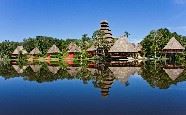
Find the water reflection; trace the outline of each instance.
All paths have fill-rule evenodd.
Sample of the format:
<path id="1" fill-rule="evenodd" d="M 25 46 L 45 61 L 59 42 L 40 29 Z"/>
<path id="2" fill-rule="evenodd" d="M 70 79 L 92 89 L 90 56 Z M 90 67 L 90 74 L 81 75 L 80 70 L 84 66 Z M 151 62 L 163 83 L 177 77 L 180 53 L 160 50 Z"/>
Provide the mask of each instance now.
<path id="1" fill-rule="evenodd" d="M 36 64 L 21 65 L 11 64 L 13 65 L 7 64 L 1 64 L 0 67 L 0 74 L 3 78 L 8 79 L 16 77 L 20 77 L 24 80 L 35 81 L 39 83 L 47 82 L 51 82 L 57 80 L 69 79 L 67 80 L 77 79 L 81 80 L 84 84 L 92 83 L 94 87 L 99 89 L 102 96 L 108 96 L 110 92 L 110 90 L 115 81 L 119 81 L 123 84 L 127 86 L 130 84 L 129 80 L 134 74 L 138 74 L 139 75 L 153 88 L 166 89 L 170 87 L 172 85 L 186 80 L 186 71 L 182 65 L 172 64 L 165 64 L 158 62 L 159 63 L 149 62 L 138 62 L 132 61 L 134 62 L 120 61 L 112 61 L 114 62 L 104 63 L 95 63 L 91 62 L 84 66 L 76 65 L 62 66 L 58 64 L 51 64 L 49 65 L 44 63 Z"/>

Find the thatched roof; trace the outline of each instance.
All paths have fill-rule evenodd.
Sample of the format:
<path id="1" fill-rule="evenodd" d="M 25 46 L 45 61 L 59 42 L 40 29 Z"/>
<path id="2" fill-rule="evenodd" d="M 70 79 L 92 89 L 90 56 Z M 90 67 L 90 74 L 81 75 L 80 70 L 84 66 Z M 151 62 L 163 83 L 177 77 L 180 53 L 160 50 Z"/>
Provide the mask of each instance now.
<path id="1" fill-rule="evenodd" d="M 32 55 L 41 54 L 40 50 L 36 47 L 37 48 L 35 48 L 28 54 Z"/>
<path id="2" fill-rule="evenodd" d="M 97 49 L 93 44 L 91 47 L 86 50 L 87 51 L 96 51 Z"/>
<path id="3" fill-rule="evenodd" d="M 185 69 L 164 69 L 164 70 L 171 79 L 171 80 L 175 81 L 173 80 L 176 80 L 179 76 L 184 70 Z"/>
<path id="4" fill-rule="evenodd" d="M 70 75 L 70 76 L 74 76 L 73 77 L 77 75 L 77 74 L 81 69 L 81 67 L 69 67 L 68 66 L 67 71 Z"/>
<path id="5" fill-rule="evenodd" d="M 109 52 L 138 52 L 137 48 L 136 48 L 135 44 L 129 43 L 127 39 L 127 38 L 122 36 L 122 37 L 118 39 L 110 49 Z"/>
<path id="6" fill-rule="evenodd" d="M 27 54 L 28 52 L 22 47 L 24 46 L 17 46 L 17 47 L 13 52 L 12 54 L 17 55 L 21 53 L 23 54 Z"/>
<path id="7" fill-rule="evenodd" d="M 53 73 L 54 74 L 56 74 L 60 68 L 59 66 L 48 66 L 49 71 Z"/>
<path id="8" fill-rule="evenodd" d="M 24 66 L 21 68 L 20 69 L 19 65 L 12 65 L 16 72 L 20 74 L 24 72 L 24 70 L 29 66 Z"/>
<path id="9" fill-rule="evenodd" d="M 79 48 L 75 43 L 71 42 L 67 48 L 68 50 L 68 52 L 81 52 L 80 46 Z"/>
<path id="10" fill-rule="evenodd" d="M 35 72 L 35 73 L 39 71 L 41 70 L 39 69 L 43 66 L 41 65 L 30 65 L 31 69 L 32 67 L 33 72 Z"/>
<path id="11" fill-rule="evenodd" d="M 163 50 L 167 50 L 171 49 L 176 50 L 185 50 L 185 48 L 174 38 L 176 37 L 172 37 L 167 44 L 163 49 Z"/>
<path id="12" fill-rule="evenodd" d="M 136 47 L 137 51 L 142 51 L 142 46 L 139 42 Z"/>
<path id="13" fill-rule="evenodd" d="M 119 80 L 123 83 L 127 82 L 129 77 L 132 75 L 133 75 L 139 71 L 139 67 L 109 67 L 109 68 L 113 73 L 115 78 Z"/>
<path id="14" fill-rule="evenodd" d="M 55 53 L 59 53 L 60 52 L 59 48 L 55 45 L 53 45 L 48 51 L 47 53 L 50 54 Z"/>

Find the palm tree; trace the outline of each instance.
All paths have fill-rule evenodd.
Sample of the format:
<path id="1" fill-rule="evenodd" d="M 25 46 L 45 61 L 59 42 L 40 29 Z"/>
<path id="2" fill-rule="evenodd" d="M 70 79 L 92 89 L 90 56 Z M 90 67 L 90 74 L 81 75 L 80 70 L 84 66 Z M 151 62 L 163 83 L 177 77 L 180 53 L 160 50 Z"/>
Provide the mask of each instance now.
<path id="1" fill-rule="evenodd" d="M 129 35 L 131 35 L 129 32 L 125 31 L 124 34 L 125 37 L 126 35 L 127 39 Z"/>

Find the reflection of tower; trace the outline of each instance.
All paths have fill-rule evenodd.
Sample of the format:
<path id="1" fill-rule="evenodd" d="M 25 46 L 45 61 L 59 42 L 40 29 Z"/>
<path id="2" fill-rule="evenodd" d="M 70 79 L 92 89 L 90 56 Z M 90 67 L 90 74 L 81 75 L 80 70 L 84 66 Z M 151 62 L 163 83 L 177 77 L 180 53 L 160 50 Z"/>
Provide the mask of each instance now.
<path id="1" fill-rule="evenodd" d="M 108 22 L 105 20 L 103 20 L 103 22 L 102 20 L 100 24 L 101 26 L 100 30 L 104 32 L 105 34 L 105 36 L 110 45 L 113 45 L 113 40 L 111 30 L 109 29 Z"/>
<path id="2" fill-rule="evenodd" d="M 109 89 L 110 89 L 112 84 L 114 80 L 114 78 L 110 76 L 109 76 L 105 78 L 104 78 L 102 82 L 101 83 L 101 88 L 100 86 L 101 90 L 101 95 L 104 96 L 108 96 L 109 94 Z"/>

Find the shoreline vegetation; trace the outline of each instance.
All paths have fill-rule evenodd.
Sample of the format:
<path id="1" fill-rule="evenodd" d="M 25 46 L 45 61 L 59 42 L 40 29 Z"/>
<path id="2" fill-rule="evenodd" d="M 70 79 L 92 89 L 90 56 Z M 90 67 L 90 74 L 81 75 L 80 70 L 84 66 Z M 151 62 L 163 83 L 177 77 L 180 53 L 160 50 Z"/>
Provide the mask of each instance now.
<path id="1" fill-rule="evenodd" d="M 119 38 L 112 37 L 112 34 L 107 21 L 100 22 L 101 28 L 93 33 L 92 37 L 90 37 L 86 34 L 83 34 L 81 38 L 77 39 L 62 39 L 44 36 L 37 36 L 34 38 L 26 38 L 21 42 L 17 42 L 6 40 L 0 43 L 0 61 L 10 62 L 11 61 L 21 61 L 25 60 L 31 62 L 33 61 L 46 62 L 54 61 L 59 62 L 66 62 L 70 63 L 70 61 L 80 61 L 99 60 L 105 61 L 116 60 L 131 60 L 129 61 L 136 60 L 165 60 L 170 59 L 176 61 L 184 61 L 186 57 L 185 46 L 186 48 L 186 36 L 179 35 L 175 32 L 171 32 L 166 28 L 161 28 L 157 30 L 152 30 L 148 35 L 144 37 L 142 41 L 136 45 L 136 44 L 127 42 L 129 37 L 130 39 L 130 34 L 127 32 L 123 33 L 125 34 Z M 171 45 L 176 46 L 171 48 Z M 165 49 L 167 47 L 170 49 Z M 177 49 L 174 47 L 178 47 Z"/>

